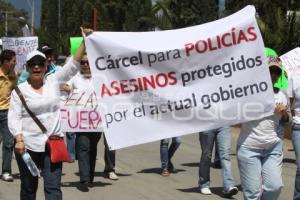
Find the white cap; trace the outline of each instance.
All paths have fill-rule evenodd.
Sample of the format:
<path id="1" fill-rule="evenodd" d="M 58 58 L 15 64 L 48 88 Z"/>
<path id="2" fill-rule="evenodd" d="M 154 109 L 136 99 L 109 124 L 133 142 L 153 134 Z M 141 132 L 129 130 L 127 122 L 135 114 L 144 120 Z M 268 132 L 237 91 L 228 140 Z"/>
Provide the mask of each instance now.
<path id="1" fill-rule="evenodd" d="M 46 58 L 45 54 L 44 54 L 41 52 L 37 50 L 35 50 L 33 51 L 28 54 L 27 54 L 26 58 L 26 62 L 27 62 L 32 59 L 32 58 L 36 56 L 40 56 L 44 58 L 45 60 Z"/>

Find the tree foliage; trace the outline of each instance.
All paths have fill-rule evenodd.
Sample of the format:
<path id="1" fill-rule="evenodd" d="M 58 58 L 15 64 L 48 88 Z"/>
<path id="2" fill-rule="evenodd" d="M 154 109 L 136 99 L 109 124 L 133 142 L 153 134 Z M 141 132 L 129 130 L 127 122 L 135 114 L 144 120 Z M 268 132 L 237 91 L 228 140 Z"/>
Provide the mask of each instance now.
<path id="1" fill-rule="evenodd" d="M 39 38 L 40 43 L 46 43 L 55 48 L 57 52 L 64 53 L 64 54 L 68 53 L 69 47 L 69 36 L 80 36 L 80 31 L 79 27 L 85 25 L 90 24 L 92 13 L 92 5 L 88 4 L 81 0 L 61 0 L 60 3 L 61 13 L 58 12 L 58 3 L 53 3 L 53 0 L 43 0 L 42 5 L 41 26 L 38 32 Z"/>
<path id="2" fill-rule="evenodd" d="M 153 12 L 156 13 L 156 23 L 157 27 L 164 30 L 168 29 L 181 28 L 193 25 L 201 24 L 210 21 L 212 21 L 218 18 L 218 10 L 216 1 L 196 0 L 188 0 L 184 1 L 178 0 L 160 0 L 156 2 L 153 8 Z"/>
<path id="3" fill-rule="evenodd" d="M 27 17 L 27 13 L 26 11 L 21 9 L 17 9 L 9 3 L 3 0 L 0 0 L 0 37 L 5 36 L 5 22 L 6 18 L 5 14 L 6 10 L 8 12 L 7 17 L 7 36 L 11 37 L 22 36 L 22 32 L 21 29 L 25 24 L 26 19 Z M 25 21 L 20 20 L 20 16 L 21 17 L 25 18 Z"/>
<path id="4" fill-rule="evenodd" d="M 97 24 L 97 30 L 106 31 L 147 31 L 152 30 L 154 26 L 151 0 L 130 0 L 132 1 L 122 0 L 61 0 L 61 15 L 60 19 L 61 23 L 60 28 L 58 25 L 58 3 L 54 4 L 52 0 L 43 0 L 42 5 L 41 27 L 38 33 L 41 41 L 49 44 L 62 53 L 68 53 L 69 47 L 69 38 L 73 36 L 80 36 L 80 26 L 91 27 L 93 26 L 93 11 L 97 11 L 97 16 L 96 20 Z"/>
<path id="5" fill-rule="evenodd" d="M 296 17 L 296 12 L 290 15 L 287 15 L 287 11 L 291 10 L 294 11 L 300 11 L 300 5 L 299 1 L 291 0 L 231 0 L 226 2 L 226 14 L 230 14 L 240 9 L 249 4 L 255 5 L 257 11 L 258 17 L 258 21 L 264 41 L 265 45 L 274 49 L 280 54 L 282 54 L 300 45 L 300 16 Z"/>
<path id="6" fill-rule="evenodd" d="M 48 43 L 55 48 L 61 53 L 67 53 L 69 46 L 69 37 L 81 35 L 79 28 L 81 25 L 92 27 L 93 23 L 93 10 L 97 10 L 97 30 L 104 31 L 150 31 L 158 28 L 163 30 L 186 27 L 193 25 L 205 23 L 233 13 L 249 4 L 255 5 L 259 17 L 258 20 L 264 40 L 266 46 L 273 48 L 280 54 L 299 46 L 300 38 L 300 21 L 296 14 L 287 15 L 287 10 L 300 10 L 300 0 L 227 0 L 224 13 L 218 13 L 218 0 L 209 1 L 203 0 L 158 0 L 154 2 L 150 0 L 60 0 L 61 4 L 61 8 L 60 27 L 58 23 L 58 1 L 48 0 L 43 0 L 42 5 L 42 11 L 41 26 L 38 32 L 39 37 L 42 42 Z"/>

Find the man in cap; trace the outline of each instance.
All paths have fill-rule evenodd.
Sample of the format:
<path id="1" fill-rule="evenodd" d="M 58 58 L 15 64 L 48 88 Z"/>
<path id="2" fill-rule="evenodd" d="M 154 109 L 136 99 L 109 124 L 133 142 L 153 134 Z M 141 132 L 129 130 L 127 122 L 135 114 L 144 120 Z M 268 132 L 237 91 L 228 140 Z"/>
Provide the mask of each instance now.
<path id="1" fill-rule="evenodd" d="M 16 55 L 14 51 L 10 50 L 4 50 L 0 56 L 0 133 L 1 141 L 3 137 L 2 156 L 2 180 L 7 181 L 13 181 L 13 178 L 11 174 L 11 167 L 12 155 L 13 151 L 14 139 L 11 133 L 8 128 L 8 123 L 7 118 L 10 101 L 11 93 L 17 82 L 17 76 L 14 68 L 16 64 Z"/>

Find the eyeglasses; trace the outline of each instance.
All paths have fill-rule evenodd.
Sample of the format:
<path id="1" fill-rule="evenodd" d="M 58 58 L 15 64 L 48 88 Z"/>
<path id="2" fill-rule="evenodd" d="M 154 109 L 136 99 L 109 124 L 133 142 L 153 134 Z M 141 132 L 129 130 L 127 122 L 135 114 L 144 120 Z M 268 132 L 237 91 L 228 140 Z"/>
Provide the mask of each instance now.
<path id="1" fill-rule="evenodd" d="M 80 61 L 80 65 L 85 65 L 85 64 L 89 65 L 89 61 L 82 61 L 84 60 Z"/>
<path id="2" fill-rule="evenodd" d="M 45 62 L 30 62 L 29 64 L 28 62 L 28 67 L 33 67 L 37 66 L 40 67 L 44 67 L 45 66 Z"/>

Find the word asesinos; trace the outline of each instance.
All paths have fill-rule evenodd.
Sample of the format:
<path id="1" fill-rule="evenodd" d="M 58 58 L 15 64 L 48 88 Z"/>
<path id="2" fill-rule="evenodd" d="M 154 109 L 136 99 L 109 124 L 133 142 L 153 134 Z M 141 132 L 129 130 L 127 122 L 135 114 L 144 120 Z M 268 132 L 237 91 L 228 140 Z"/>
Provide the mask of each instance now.
<path id="1" fill-rule="evenodd" d="M 138 77 L 127 80 L 119 80 L 113 81 L 107 84 L 103 83 L 101 86 L 101 97 L 107 96 L 111 96 L 130 93 L 134 92 L 138 92 L 145 91 L 158 88 L 162 88 L 170 86 L 176 85 L 177 83 L 176 73 L 173 71 L 171 71 L 167 73 L 161 73 L 155 74 L 148 76 Z"/>
<path id="2" fill-rule="evenodd" d="M 101 71 L 106 70 L 117 69 L 122 67 L 126 68 L 131 66 L 142 65 L 144 64 L 145 57 L 150 68 L 154 63 L 159 62 L 161 62 L 166 61 L 172 59 L 176 59 L 181 58 L 180 52 L 179 49 L 174 49 L 172 50 L 168 50 L 164 52 L 160 52 L 143 54 L 140 50 L 136 55 L 130 56 L 119 57 L 115 58 L 111 55 L 98 57 L 95 61 L 95 65 L 97 69 Z"/>

